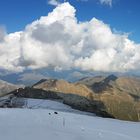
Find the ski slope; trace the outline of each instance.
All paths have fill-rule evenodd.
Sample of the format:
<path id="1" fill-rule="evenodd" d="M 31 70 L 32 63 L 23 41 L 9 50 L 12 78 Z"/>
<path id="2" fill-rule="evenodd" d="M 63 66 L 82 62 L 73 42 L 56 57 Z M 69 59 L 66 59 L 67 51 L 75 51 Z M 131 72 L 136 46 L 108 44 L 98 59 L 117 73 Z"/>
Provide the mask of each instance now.
<path id="1" fill-rule="evenodd" d="M 140 140 L 140 123 L 130 122 L 121 121 L 117 120 L 101 118 L 100 117 L 84 115 L 72 113 L 57 111 L 58 115 L 57 113 L 56 115 L 54 110 L 46 109 L 0 109 L 0 140 Z"/>

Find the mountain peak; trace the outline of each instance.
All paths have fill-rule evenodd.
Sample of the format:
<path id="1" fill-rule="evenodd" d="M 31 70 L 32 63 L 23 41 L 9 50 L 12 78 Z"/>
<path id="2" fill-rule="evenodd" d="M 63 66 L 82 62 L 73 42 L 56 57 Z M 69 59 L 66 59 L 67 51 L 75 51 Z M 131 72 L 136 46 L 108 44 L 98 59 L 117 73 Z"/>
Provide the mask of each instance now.
<path id="1" fill-rule="evenodd" d="M 9 83 L 6 81 L 0 80 L 0 96 L 2 96 L 9 93 L 10 92 L 20 87 L 20 86 L 12 84 L 13 83 Z"/>
<path id="2" fill-rule="evenodd" d="M 110 81 L 115 81 L 118 77 L 112 74 L 110 75 L 103 80 L 105 80 L 109 82 Z"/>

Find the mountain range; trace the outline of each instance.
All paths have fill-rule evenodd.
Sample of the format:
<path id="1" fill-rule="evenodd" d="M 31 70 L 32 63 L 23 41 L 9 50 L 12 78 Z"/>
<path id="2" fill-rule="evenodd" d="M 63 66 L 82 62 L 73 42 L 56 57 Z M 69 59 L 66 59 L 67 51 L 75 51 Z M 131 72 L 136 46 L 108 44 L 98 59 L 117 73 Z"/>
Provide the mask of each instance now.
<path id="1" fill-rule="evenodd" d="M 62 79 L 58 80 L 59 79 L 43 79 L 33 85 L 34 86 L 24 88 L 20 88 L 18 91 L 13 89 L 19 88 L 18 87 L 7 83 L 5 87 L 0 91 L 4 91 L 4 89 L 7 89 L 7 94 L 8 93 L 13 94 L 19 97 L 34 98 L 38 98 L 45 99 L 49 98 L 54 99 L 58 99 L 63 101 L 63 103 L 67 104 L 77 109 L 95 113 L 100 116 L 133 121 L 140 121 L 140 78 L 130 77 L 118 77 L 114 75 L 110 75 L 106 77 L 104 76 L 89 77 L 83 78 L 78 81 L 73 83 L 66 81 Z M 14 87 L 13 88 L 12 90 L 10 87 Z M 1 93 L 6 93 L 6 91 L 4 92 Z"/>

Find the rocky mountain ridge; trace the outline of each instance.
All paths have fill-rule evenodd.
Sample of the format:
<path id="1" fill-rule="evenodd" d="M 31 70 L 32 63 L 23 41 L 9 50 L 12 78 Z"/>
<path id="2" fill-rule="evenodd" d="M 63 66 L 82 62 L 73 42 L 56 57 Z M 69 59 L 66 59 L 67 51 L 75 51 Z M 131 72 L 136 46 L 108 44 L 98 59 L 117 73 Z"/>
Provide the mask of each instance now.
<path id="1" fill-rule="evenodd" d="M 101 116 L 114 118 L 118 119 L 136 121 L 140 121 L 140 80 L 139 78 L 129 77 L 117 77 L 114 75 L 110 75 L 106 77 L 99 76 L 87 78 L 84 78 L 74 83 L 69 82 L 61 79 L 62 80 L 54 79 L 43 79 L 38 82 L 31 87 L 23 88 L 14 91 L 9 93 L 17 97 L 28 98 L 51 99 L 55 99 L 62 100 L 62 102 L 71 106 L 74 108 L 85 111 L 92 112 L 93 112 L 100 115 Z"/>
<path id="2" fill-rule="evenodd" d="M 74 94 L 85 97 L 90 100 L 94 102 L 97 101 L 102 102 L 105 107 L 105 111 L 107 112 L 115 118 L 127 120 L 140 120 L 139 116 L 140 112 L 140 79 L 131 77 L 117 77 L 114 75 L 110 75 L 106 77 L 104 77 L 100 76 L 91 78 L 86 78 L 82 79 L 75 83 L 70 83 L 66 81 L 62 80 L 48 80 L 40 82 L 34 86 L 32 87 L 34 88 L 46 90 L 50 90 L 55 92 L 59 92 L 67 94 L 69 93 Z"/>

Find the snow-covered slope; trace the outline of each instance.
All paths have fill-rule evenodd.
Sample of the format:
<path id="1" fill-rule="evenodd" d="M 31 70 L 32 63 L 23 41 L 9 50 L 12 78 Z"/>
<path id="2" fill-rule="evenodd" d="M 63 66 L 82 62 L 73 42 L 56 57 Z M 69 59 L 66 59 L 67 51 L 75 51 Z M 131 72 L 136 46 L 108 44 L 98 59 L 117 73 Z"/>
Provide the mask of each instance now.
<path id="1" fill-rule="evenodd" d="M 28 109 L 1 109 L 0 112 L 0 140 L 139 140 L 140 138 L 140 123 L 128 122 L 102 118 L 84 115 L 74 114 L 75 113 L 62 112 L 58 112 L 58 114 L 55 114 L 54 110 Z"/>
<path id="2" fill-rule="evenodd" d="M 71 112 L 79 114 L 83 114 L 87 115 L 96 116 L 94 115 L 96 114 L 87 112 L 76 110 L 77 109 L 72 109 L 71 106 L 64 104 L 60 101 L 56 100 L 49 100 L 39 99 L 35 99 L 27 98 L 29 99 L 25 98 L 17 98 L 17 102 L 18 100 L 23 101 L 20 99 L 23 99 L 25 103 L 24 107 L 23 105 L 24 108 L 39 109 L 49 109 L 57 111 L 67 112 Z"/>

